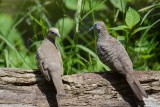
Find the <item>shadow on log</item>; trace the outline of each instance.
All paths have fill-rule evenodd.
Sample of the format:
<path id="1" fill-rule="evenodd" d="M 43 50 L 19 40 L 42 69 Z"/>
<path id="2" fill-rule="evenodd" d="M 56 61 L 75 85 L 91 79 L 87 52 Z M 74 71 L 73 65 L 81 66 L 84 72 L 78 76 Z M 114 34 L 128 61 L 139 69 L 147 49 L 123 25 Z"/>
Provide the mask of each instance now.
<path id="1" fill-rule="evenodd" d="M 0 107 L 59 107 L 115 107 L 138 107 L 139 102 L 134 95 L 132 91 L 123 77 L 114 73 L 109 72 L 101 73 L 88 73 L 69 75 L 63 76 L 63 81 L 65 89 L 67 96 L 61 99 L 56 100 L 56 92 L 53 84 L 46 81 L 40 73 L 39 71 L 30 70 L 1 68 L 0 71 Z M 135 72 L 135 77 L 139 80 L 146 91 L 150 97 L 148 99 L 144 99 L 145 107 L 160 107 L 160 72 L 156 71 L 148 71 L 146 72 Z"/>

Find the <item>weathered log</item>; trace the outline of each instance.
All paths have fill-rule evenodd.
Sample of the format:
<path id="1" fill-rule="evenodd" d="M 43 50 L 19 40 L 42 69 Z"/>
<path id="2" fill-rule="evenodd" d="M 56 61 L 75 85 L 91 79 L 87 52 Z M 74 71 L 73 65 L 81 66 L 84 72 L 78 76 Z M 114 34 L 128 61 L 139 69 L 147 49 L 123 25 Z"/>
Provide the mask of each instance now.
<path id="1" fill-rule="evenodd" d="M 108 72 L 98 73 L 86 73 L 70 75 L 63 76 L 63 81 L 65 88 L 66 93 L 67 93 L 66 97 L 60 98 L 57 100 L 56 96 L 56 92 L 53 84 L 46 81 L 39 71 L 8 68 L 1 68 L 0 71 L 0 107 L 59 107 L 115 107 L 138 107 L 138 105 L 149 107 L 160 107 L 160 72 L 156 71 L 138 72 L 134 73 L 136 77 L 140 81 L 144 88 L 147 92 L 150 97 L 142 102 L 138 101 L 131 90 L 123 76 L 118 75 L 115 73 Z"/>

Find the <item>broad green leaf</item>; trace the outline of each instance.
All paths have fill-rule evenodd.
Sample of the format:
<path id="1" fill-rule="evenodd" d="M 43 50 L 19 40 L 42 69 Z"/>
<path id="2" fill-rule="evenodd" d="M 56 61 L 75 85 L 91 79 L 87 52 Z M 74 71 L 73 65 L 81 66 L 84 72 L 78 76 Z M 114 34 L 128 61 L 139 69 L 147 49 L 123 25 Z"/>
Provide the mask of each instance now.
<path id="1" fill-rule="evenodd" d="M 67 17 L 66 18 L 62 18 L 58 20 L 55 26 L 59 29 L 61 36 L 63 37 L 67 36 L 69 32 L 73 29 L 74 23 L 75 22 L 71 19 Z"/>
<path id="2" fill-rule="evenodd" d="M 109 29 L 113 30 L 124 30 L 128 28 L 126 25 L 122 25 L 112 28 Z"/>
<path id="3" fill-rule="evenodd" d="M 126 4 L 126 0 L 110 0 L 110 1 L 112 4 L 114 6 L 120 10 L 120 11 L 124 13 L 125 12 Z"/>
<path id="4" fill-rule="evenodd" d="M 63 0 L 63 2 L 68 9 L 75 10 L 77 9 L 77 0 Z"/>
<path id="5" fill-rule="evenodd" d="M 135 10 L 129 7 L 129 8 L 126 14 L 125 21 L 128 27 L 132 28 L 134 26 L 140 21 L 140 17 L 139 13 Z"/>

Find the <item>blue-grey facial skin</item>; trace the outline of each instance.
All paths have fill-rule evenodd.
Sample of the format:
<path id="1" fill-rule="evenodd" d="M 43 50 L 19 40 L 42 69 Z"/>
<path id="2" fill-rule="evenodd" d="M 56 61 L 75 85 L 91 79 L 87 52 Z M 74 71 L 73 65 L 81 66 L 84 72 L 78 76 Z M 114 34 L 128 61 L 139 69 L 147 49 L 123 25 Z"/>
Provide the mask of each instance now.
<path id="1" fill-rule="evenodd" d="M 91 27 L 89 31 L 94 30 L 99 30 L 103 27 L 97 22 L 95 23 L 93 23 L 95 24 Z"/>

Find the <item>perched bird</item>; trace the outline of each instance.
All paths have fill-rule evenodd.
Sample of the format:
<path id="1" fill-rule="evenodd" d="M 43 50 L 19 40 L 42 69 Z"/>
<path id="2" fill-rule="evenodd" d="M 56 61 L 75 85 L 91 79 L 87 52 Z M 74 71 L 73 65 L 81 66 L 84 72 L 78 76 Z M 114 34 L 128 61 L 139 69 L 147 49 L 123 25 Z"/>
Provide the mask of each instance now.
<path id="1" fill-rule="evenodd" d="M 61 76 L 63 75 L 63 67 L 61 55 L 58 49 L 55 45 L 55 39 L 58 35 L 60 38 L 60 36 L 59 32 L 57 28 L 51 28 L 48 30 L 48 34 L 46 38 L 47 39 L 44 39 L 41 45 L 37 50 L 36 58 L 39 65 L 40 70 L 45 77 L 48 81 L 53 81 L 54 84 L 57 91 L 57 95 L 60 96 L 65 96 L 65 93 L 63 85 Z"/>
<path id="2" fill-rule="evenodd" d="M 96 21 L 90 30 L 96 30 L 98 32 L 97 45 L 97 52 L 98 56 L 103 63 L 111 68 L 111 70 L 115 71 L 123 75 L 126 79 L 129 85 L 138 99 L 141 100 L 143 100 L 143 96 L 147 98 L 148 96 L 144 89 L 143 88 L 138 80 L 134 77 L 133 72 L 134 71 L 133 68 L 131 60 L 126 51 L 123 45 L 116 39 L 110 35 L 106 29 L 105 23 L 101 21 Z"/>

